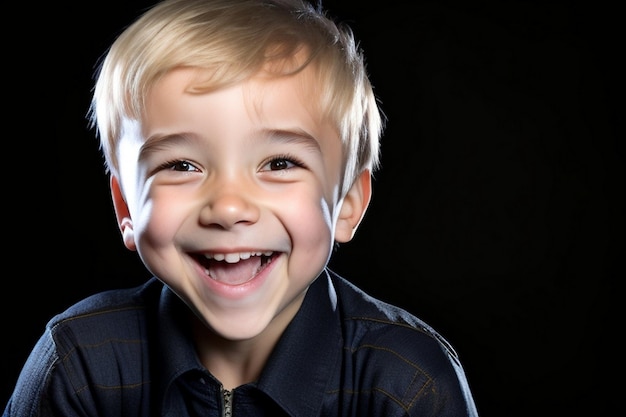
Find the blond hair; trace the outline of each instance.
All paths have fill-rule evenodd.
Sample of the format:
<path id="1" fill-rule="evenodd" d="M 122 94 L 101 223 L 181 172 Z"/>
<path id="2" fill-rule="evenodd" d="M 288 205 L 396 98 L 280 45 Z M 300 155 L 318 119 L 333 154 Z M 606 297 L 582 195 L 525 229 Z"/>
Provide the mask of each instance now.
<path id="1" fill-rule="evenodd" d="M 302 0 L 164 0 L 147 11 L 121 33 L 111 46 L 100 65 L 88 117 L 92 128 L 96 128 L 108 173 L 118 174 L 117 144 L 122 133 L 122 122 L 125 118 L 140 120 L 144 109 L 144 101 L 151 88 L 163 75 L 176 68 L 190 67 L 207 69 L 212 75 L 202 85 L 203 91 L 210 91 L 246 80 L 264 68 L 274 68 L 275 76 L 292 74 L 313 63 L 320 94 L 317 106 L 335 127 L 341 138 L 344 152 L 343 190 L 347 189 L 359 173 L 366 169 L 374 171 L 379 165 L 379 143 L 384 121 L 367 74 L 363 55 L 350 28 L 331 19 L 321 10 Z M 306 50 L 309 56 L 295 68 L 291 65 L 270 65 L 276 62 L 291 62 L 298 51 Z"/>

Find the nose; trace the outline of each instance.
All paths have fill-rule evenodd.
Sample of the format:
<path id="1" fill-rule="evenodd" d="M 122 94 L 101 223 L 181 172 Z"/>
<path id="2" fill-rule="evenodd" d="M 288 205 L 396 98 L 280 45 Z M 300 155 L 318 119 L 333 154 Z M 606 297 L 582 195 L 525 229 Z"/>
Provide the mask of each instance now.
<path id="1" fill-rule="evenodd" d="M 250 191 L 243 187 L 238 187 L 229 182 L 219 185 L 208 186 L 205 191 L 205 201 L 200 213 L 200 224 L 206 227 L 217 226 L 224 229 L 229 229 L 237 225 L 253 224 L 258 221 L 260 213 L 258 205 L 253 202 Z"/>

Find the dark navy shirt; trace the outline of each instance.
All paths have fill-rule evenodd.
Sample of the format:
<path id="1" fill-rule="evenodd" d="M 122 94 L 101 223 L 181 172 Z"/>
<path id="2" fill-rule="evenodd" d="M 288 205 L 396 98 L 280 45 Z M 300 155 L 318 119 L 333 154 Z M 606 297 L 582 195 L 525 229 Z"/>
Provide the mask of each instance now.
<path id="1" fill-rule="evenodd" d="M 234 389 L 228 401 L 234 417 L 279 416 L 356 416 L 360 417 L 433 416 L 461 417 L 478 415 L 462 366 L 455 352 L 442 337 L 422 321 L 405 311 L 370 297 L 347 281 L 327 269 L 311 286 L 300 309 L 278 342 L 258 380 Z M 154 278 L 139 288 L 104 292 L 85 299 L 52 319 L 25 364 L 2 417 L 51 416 L 170 416 L 174 417 L 223 416 L 226 398 L 219 382 L 201 364 L 194 350 L 187 307 L 169 288 Z"/>

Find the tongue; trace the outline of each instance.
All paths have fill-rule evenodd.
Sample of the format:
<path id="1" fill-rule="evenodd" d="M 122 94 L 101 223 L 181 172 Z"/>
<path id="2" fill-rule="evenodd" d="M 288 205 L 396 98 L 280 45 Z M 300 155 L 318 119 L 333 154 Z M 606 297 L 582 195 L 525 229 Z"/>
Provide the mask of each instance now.
<path id="1" fill-rule="evenodd" d="M 252 256 L 248 259 L 242 260 L 236 263 L 228 263 L 224 261 L 212 261 L 209 270 L 209 275 L 216 280 L 231 285 L 235 285 L 244 283 L 250 280 L 259 271 L 261 264 L 261 257 L 257 256 Z"/>

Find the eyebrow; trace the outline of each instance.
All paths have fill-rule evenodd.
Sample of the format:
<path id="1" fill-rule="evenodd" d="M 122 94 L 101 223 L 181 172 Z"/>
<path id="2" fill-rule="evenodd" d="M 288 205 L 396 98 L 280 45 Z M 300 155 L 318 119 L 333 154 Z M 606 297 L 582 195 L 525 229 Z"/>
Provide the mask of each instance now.
<path id="1" fill-rule="evenodd" d="M 157 151 L 165 149 L 179 143 L 190 143 L 194 141 L 194 133 L 183 132 L 182 133 L 166 134 L 155 134 L 148 137 L 142 145 L 139 152 L 139 159 L 143 159 L 147 156 Z"/>
<path id="2" fill-rule="evenodd" d="M 299 143 L 303 144 L 317 152 L 321 152 L 320 144 L 315 137 L 300 129 L 289 130 L 281 129 L 269 129 L 264 131 L 264 134 L 272 141 L 284 143 Z"/>
<path id="3" fill-rule="evenodd" d="M 302 144 L 316 152 L 321 153 L 321 148 L 317 139 L 302 129 L 263 129 L 259 135 L 255 135 L 255 138 L 266 138 L 268 141 L 289 144 Z M 178 144 L 194 142 L 197 138 L 196 133 L 186 132 L 180 132 L 171 134 L 155 134 L 148 137 L 142 145 L 139 154 L 141 159 L 152 153 Z"/>

